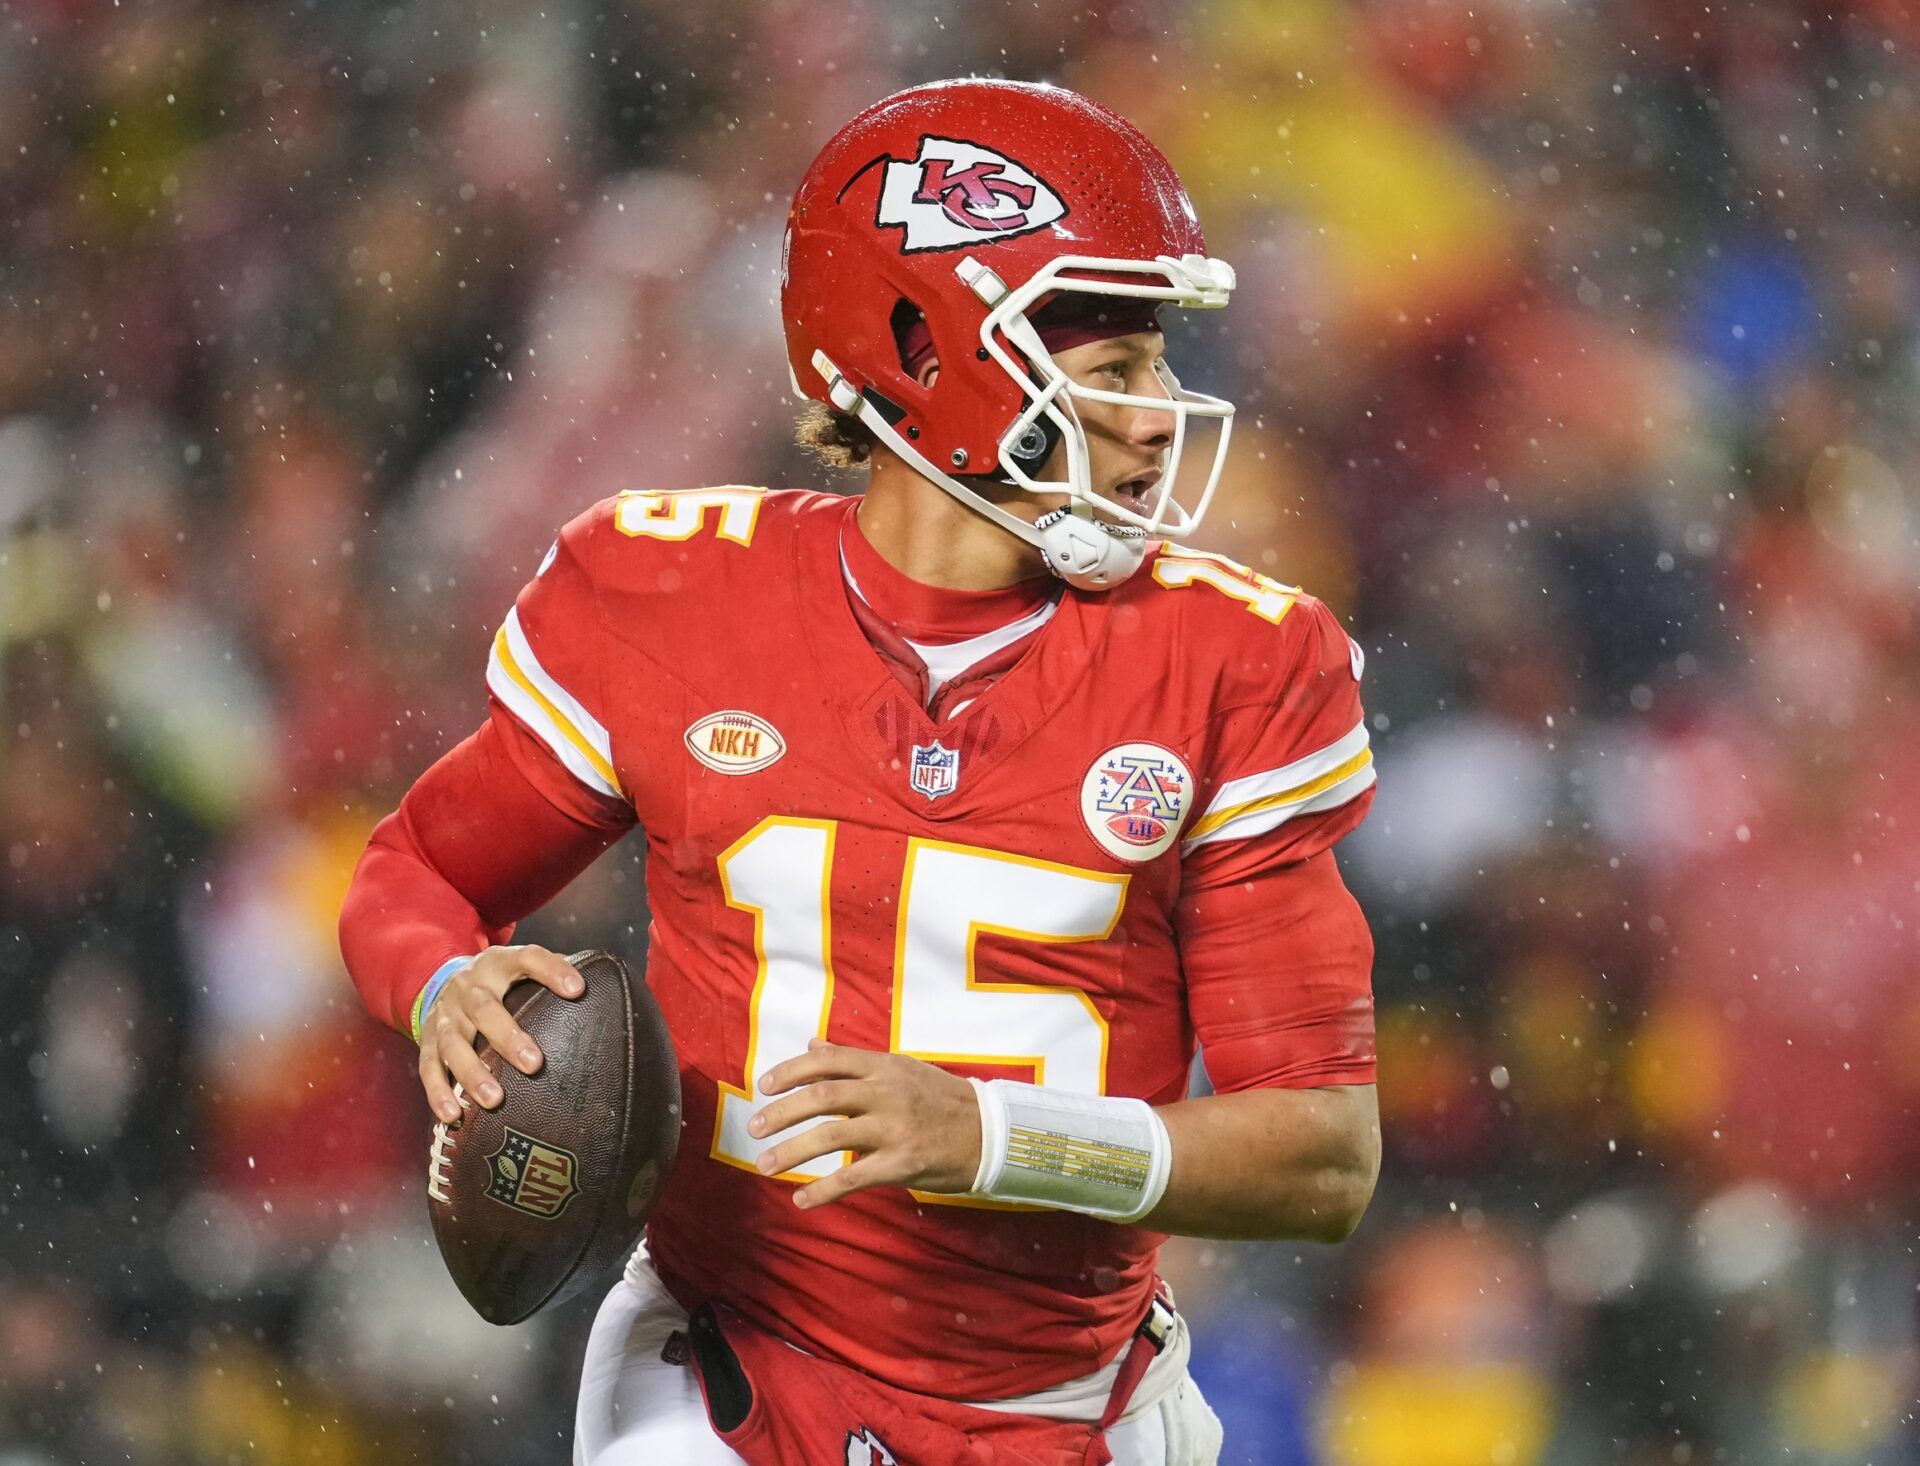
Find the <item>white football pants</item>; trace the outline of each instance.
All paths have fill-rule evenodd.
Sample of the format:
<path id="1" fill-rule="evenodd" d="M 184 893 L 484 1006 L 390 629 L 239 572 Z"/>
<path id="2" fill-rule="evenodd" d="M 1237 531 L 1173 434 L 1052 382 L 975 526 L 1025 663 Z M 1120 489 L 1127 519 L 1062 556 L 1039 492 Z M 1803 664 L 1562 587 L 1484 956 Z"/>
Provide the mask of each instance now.
<path id="1" fill-rule="evenodd" d="M 638 1256 L 604 1301 L 594 1323 L 585 1357 L 577 1408 L 574 1466 L 738 1466 L 742 1459 L 714 1435 L 693 1366 L 668 1364 L 660 1356 L 670 1334 L 687 1326 L 687 1315 L 672 1300 L 643 1256 Z M 1221 1425 L 1185 1371 L 1155 1402 L 1128 1416 L 1107 1433 L 1116 1466 L 1216 1466 L 1222 1443 Z"/>

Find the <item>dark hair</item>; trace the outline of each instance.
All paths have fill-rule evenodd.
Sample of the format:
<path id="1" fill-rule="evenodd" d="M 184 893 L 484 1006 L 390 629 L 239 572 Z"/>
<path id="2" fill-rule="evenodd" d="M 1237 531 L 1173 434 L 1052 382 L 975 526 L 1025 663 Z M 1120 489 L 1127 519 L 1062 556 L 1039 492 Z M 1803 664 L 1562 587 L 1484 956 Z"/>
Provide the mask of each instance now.
<path id="1" fill-rule="evenodd" d="M 800 445 L 812 450 L 827 466 L 839 469 L 852 469 L 869 462 L 878 439 L 856 417 L 838 412 L 821 403 L 810 403 L 796 424 L 795 438 Z"/>

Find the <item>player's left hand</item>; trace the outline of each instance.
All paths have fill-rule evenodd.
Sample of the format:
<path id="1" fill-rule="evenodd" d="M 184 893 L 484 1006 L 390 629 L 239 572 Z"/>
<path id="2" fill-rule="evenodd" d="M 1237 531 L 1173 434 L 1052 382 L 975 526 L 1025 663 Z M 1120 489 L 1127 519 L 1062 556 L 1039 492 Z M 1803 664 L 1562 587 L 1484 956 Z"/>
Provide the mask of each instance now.
<path id="1" fill-rule="evenodd" d="M 965 1192 L 972 1187 L 981 1154 L 981 1125 L 977 1097 L 968 1081 L 910 1056 L 839 1046 L 815 1037 L 804 1054 L 775 1066 L 760 1081 L 764 1094 L 786 1096 L 766 1105 L 749 1120 L 749 1134 L 763 1138 L 810 1119 L 836 1116 L 766 1151 L 757 1162 L 762 1174 L 779 1175 L 820 1156 L 840 1151 L 854 1151 L 858 1158 L 798 1190 L 794 1201 L 803 1209 L 825 1205 L 874 1185 L 894 1185 L 941 1193 Z"/>

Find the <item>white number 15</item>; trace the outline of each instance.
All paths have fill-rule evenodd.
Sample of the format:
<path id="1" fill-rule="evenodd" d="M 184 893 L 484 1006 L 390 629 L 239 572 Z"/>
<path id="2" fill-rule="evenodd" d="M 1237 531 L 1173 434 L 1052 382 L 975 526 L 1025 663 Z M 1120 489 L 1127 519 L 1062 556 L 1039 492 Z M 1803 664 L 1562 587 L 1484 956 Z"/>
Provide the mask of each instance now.
<path id="1" fill-rule="evenodd" d="M 929 1062 L 1027 1066 L 1035 1083 L 1091 1095 L 1105 1092 L 1109 1026 L 1086 994 L 1072 987 L 983 981 L 976 976 L 976 943 L 983 934 L 1046 943 L 1099 941 L 1112 933 L 1122 908 L 1130 878 L 974 847 L 916 838 L 909 840 L 901 882 L 893 970 L 891 1049 Z M 746 1122 L 764 1101 L 754 1094 L 755 1081 L 774 1065 L 804 1052 L 809 1038 L 826 1034 L 835 987 L 829 909 L 836 822 L 771 816 L 719 856 L 719 873 L 729 906 L 753 914 L 758 972 L 752 993 L 743 1087 L 723 1083 L 712 1148 L 715 1158 L 752 1170 L 760 1154 L 793 1132 L 755 1139 L 747 1133 Z M 807 1163 L 781 1178 L 802 1183 L 830 1173 L 846 1159 L 834 1154 Z"/>

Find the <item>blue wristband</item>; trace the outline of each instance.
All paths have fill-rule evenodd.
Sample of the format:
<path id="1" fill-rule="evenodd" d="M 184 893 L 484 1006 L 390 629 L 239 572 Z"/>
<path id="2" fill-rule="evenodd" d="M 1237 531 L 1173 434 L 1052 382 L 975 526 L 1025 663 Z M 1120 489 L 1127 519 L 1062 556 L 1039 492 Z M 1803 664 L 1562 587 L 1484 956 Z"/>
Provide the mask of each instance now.
<path id="1" fill-rule="evenodd" d="M 476 960 L 476 955 L 463 955 L 449 959 L 434 972 L 416 998 L 411 1013 L 411 1032 L 416 1044 L 420 1041 L 423 1023 L 430 1008 L 448 982 Z"/>

